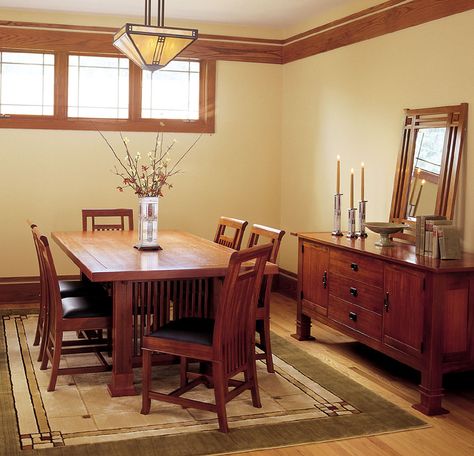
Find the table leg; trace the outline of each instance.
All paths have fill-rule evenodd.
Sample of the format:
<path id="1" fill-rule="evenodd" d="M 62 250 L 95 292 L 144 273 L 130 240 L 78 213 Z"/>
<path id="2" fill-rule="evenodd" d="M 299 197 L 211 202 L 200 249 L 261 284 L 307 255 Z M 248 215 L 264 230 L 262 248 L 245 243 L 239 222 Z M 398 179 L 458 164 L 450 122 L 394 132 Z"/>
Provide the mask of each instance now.
<path id="1" fill-rule="evenodd" d="M 112 370 L 112 380 L 108 387 L 109 392 L 111 396 L 126 396 L 137 395 L 138 393 L 133 384 L 132 351 L 132 329 L 133 323 L 132 310 L 132 282 L 120 282 L 118 281 L 113 283 L 113 339 Z"/>

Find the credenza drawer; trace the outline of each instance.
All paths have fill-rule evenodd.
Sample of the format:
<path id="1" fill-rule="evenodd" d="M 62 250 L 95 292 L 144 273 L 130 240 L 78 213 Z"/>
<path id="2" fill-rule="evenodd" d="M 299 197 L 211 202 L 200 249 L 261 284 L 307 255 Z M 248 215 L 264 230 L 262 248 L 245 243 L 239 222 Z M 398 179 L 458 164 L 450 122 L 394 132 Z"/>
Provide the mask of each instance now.
<path id="1" fill-rule="evenodd" d="M 342 300 L 330 295 L 329 298 L 328 317 L 334 321 L 344 325 L 356 331 L 374 339 L 381 340 L 382 322 L 382 316 L 373 312 L 371 312 L 349 302 Z"/>
<path id="2" fill-rule="evenodd" d="M 368 310 L 381 314 L 382 312 L 384 295 L 382 288 L 375 287 L 359 281 L 336 274 L 330 273 L 328 282 L 329 286 L 329 293 L 334 296 L 362 307 Z"/>
<path id="3" fill-rule="evenodd" d="M 333 249 L 330 251 L 329 268 L 331 272 L 345 277 L 354 279 L 371 285 L 375 287 L 383 287 L 383 274 L 384 262 L 367 256 L 364 256 L 347 252 L 337 249 Z"/>

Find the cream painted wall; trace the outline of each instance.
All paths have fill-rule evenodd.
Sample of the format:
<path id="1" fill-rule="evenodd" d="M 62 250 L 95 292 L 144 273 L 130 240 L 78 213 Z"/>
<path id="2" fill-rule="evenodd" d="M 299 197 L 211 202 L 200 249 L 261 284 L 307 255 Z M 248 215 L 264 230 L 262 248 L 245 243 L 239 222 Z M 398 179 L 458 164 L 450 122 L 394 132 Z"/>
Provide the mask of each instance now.
<path id="1" fill-rule="evenodd" d="M 242 218 L 251 222 L 279 226 L 280 195 L 281 67 L 274 65 L 218 62 L 217 79 L 216 134 L 202 137 L 195 149 L 182 163 L 183 173 L 173 179 L 174 188 L 160 201 L 160 228 L 187 230 L 207 238 L 213 238 L 218 217 L 224 215 Z M 45 232 L 81 229 L 81 207 L 137 207 L 137 202 L 132 192 L 120 193 L 114 189 L 120 182 L 110 171 L 114 163 L 112 155 L 97 132 L 0 129 L 0 143 L 2 159 L 0 171 L 0 212 L 2 219 L 0 226 L 1 252 L 0 277 L 13 277 L 38 275 L 31 234 L 25 222 L 28 216 Z M 133 151 L 147 152 L 153 145 L 154 133 L 129 133 Z M 76 274 L 77 270 L 59 249 L 53 248 L 59 274 Z M 176 137 L 182 150 L 196 138 L 193 134 L 170 135 L 170 139 Z M 118 143 L 118 133 L 107 133 L 107 137 Z"/>
<path id="2" fill-rule="evenodd" d="M 367 219 L 381 221 L 388 219 L 396 161 L 400 142 L 404 107 L 416 108 L 447 105 L 468 102 L 471 110 L 467 146 L 462 166 L 463 174 L 457 208 L 457 223 L 463 230 L 465 250 L 474 251 L 474 214 L 471 209 L 474 203 L 474 188 L 466 184 L 474 179 L 474 160 L 472 153 L 474 126 L 472 111 L 474 107 L 474 63 L 473 54 L 474 32 L 474 10 L 284 65 L 283 71 L 282 148 L 282 178 L 281 225 L 284 229 L 294 231 L 327 231 L 332 229 L 332 205 L 335 188 L 336 155 L 340 153 L 342 161 L 343 221 L 345 227 L 348 202 L 349 171 L 352 166 L 358 172 L 361 160 L 366 163 L 366 197 L 369 201 Z M 290 236 L 282 246 L 279 266 L 296 272 L 297 247 L 295 238 Z M 358 177 L 356 173 L 356 201 L 359 197 Z M 367 242 L 375 240 L 373 233 Z"/>
<path id="3" fill-rule="evenodd" d="M 305 231 L 330 230 L 332 226 L 332 200 L 335 187 L 335 156 L 340 153 L 342 161 L 344 204 L 347 208 L 349 168 L 356 168 L 356 187 L 360 162 L 366 162 L 366 194 L 369 200 L 368 219 L 385 221 L 388 217 L 395 165 L 399 147 L 404 108 L 455 104 L 474 101 L 474 62 L 472 57 L 474 10 L 295 62 L 284 66 L 219 62 L 217 76 L 217 128 L 215 136 L 205 136 L 183 165 L 184 173 L 176 177 L 174 189 L 161 201 L 161 228 L 181 228 L 211 238 L 217 217 L 222 214 L 245 218 L 251 222 L 279 226 L 287 231 Z M 0 277 L 29 276 L 37 273 L 31 240 L 24 219 L 31 216 L 45 232 L 63 229 L 80 229 L 80 209 L 87 206 L 136 207 L 134 195 L 116 193 L 117 179 L 108 171 L 113 163 L 112 157 L 96 133 L 0 129 L 2 164 L 0 168 L 0 198 L 2 256 Z M 474 127 L 471 119 L 456 221 L 463 228 L 465 249 L 474 250 L 473 212 L 468 210 L 474 202 L 474 189 L 466 185 L 474 176 L 474 160 L 468 154 Z M 280 266 L 296 271 L 296 238 L 287 235 L 282 245 Z M 150 147 L 154 135 L 137 133 L 128 135 L 141 151 Z M 60 273 L 76 273 L 67 259 L 56 250 Z M 193 135 L 176 135 L 184 145 L 193 139 Z"/>

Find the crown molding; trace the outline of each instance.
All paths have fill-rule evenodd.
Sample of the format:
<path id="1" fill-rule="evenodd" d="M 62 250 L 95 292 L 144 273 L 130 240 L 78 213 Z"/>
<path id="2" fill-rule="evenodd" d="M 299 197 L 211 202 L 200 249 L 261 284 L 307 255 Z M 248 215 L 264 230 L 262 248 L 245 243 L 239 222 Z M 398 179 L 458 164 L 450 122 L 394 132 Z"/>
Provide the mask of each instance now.
<path id="1" fill-rule="evenodd" d="M 197 41 L 184 51 L 183 56 L 193 58 L 278 64 L 284 64 L 373 38 L 474 9 L 474 0 L 390 0 L 380 4 L 293 36 L 284 40 L 205 34 L 200 35 Z M 43 50 L 90 53 L 118 54 L 118 50 L 113 47 L 110 35 L 115 33 L 116 29 L 108 27 L 82 26 L 12 21 L 0 21 L 0 49 L 17 50 Z"/>

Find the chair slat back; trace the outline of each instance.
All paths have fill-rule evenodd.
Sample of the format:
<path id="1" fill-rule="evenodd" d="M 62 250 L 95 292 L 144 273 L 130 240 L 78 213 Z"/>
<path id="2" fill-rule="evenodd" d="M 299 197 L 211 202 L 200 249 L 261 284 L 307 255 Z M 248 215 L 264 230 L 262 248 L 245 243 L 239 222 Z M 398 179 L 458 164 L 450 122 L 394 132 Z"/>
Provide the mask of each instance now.
<path id="1" fill-rule="evenodd" d="M 27 222 L 31 229 L 38 263 L 40 282 L 40 309 L 43 309 L 43 312 L 40 312 L 39 318 L 43 319 L 46 318 L 47 313 L 48 293 L 46 273 L 44 267 L 44 263 L 40 249 L 39 240 L 39 231 L 37 225 L 28 220 Z"/>
<path id="2" fill-rule="evenodd" d="M 263 240 L 263 243 L 267 243 L 270 242 L 273 246 L 269 261 L 276 263 L 282 239 L 285 233 L 285 230 L 280 230 L 262 225 L 254 224 L 250 229 L 250 233 L 247 247 L 252 247 L 256 245 Z"/>
<path id="3" fill-rule="evenodd" d="M 241 220 L 222 216 L 219 220 L 214 242 L 236 250 L 240 250 L 241 245 L 245 229 L 249 222 Z M 232 234 L 229 235 L 226 231 L 227 229 L 234 230 Z"/>
<path id="4" fill-rule="evenodd" d="M 32 230 L 34 235 L 36 238 L 44 275 L 46 297 L 49 303 L 49 311 L 47 316 L 49 323 L 49 332 L 54 333 L 56 329 L 56 326 L 62 318 L 62 310 L 61 299 L 58 276 L 57 275 L 51 251 L 47 237 L 41 234 L 38 228 L 35 226 Z"/>
<path id="5" fill-rule="evenodd" d="M 91 227 L 91 231 L 106 231 L 115 230 L 124 231 L 126 228 L 126 219 L 128 224 L 128 230 L 133 230 L 133 209 L 128 209 L 120 208 L 118 209 L 82 209 L 82 221 L 83 231 L 88 231 L 88 223 L 90 220 Z M 103 218 L 115 218 L 114 222 L 107 223 L 103 222 Z M 99 221 L 95 220 L 99 218 Z"/>
<path id="6" fill-rule="evenodd" d="M 227 273 L 225 277 L 215 321 L 213 346 L 216 352 L 215 356 L 225 361 L 225 374 L 231 376 L 253 359 L 254 354 L 255 336 L 256 300 L 260 290 L 265 266 L 272 249 L 272 245 L 268 244 L 233 253 L 230 259 Z"/>

